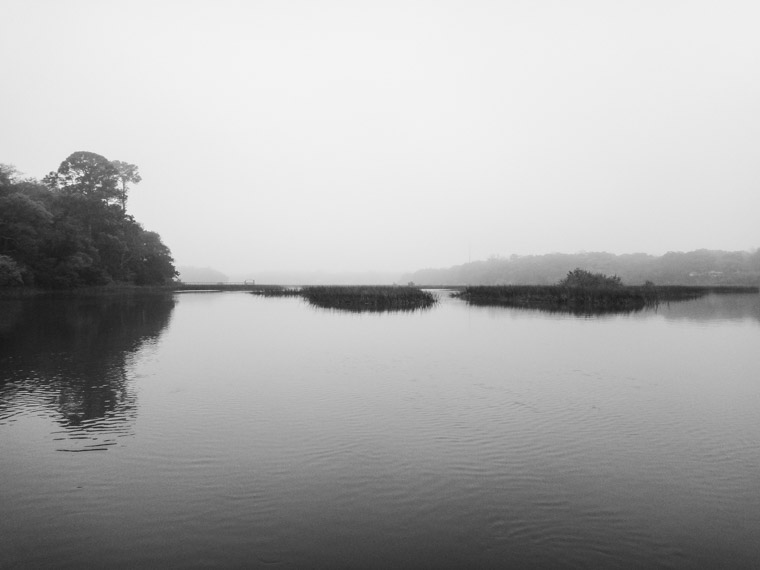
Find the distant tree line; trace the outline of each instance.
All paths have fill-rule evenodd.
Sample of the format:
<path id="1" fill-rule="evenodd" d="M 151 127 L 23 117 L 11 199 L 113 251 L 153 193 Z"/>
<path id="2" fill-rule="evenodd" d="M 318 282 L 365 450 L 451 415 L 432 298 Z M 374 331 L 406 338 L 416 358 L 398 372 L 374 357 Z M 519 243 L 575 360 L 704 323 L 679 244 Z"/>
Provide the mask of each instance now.
<path id="1" fill-rule="evenodd" d="M 207 267 L 201 268 L 189 266 L 182 266 L 177 268 L 179 280 L 185 282 L 216 283 L 224 283 L 230 280 L 226 274 L 212 268 Z"/>
<path id="2" fill-rule="evenodd" d="M 401 282 L 413 281 L 418 284 L 441 285 L 550 285 L 558 283 L 570 272 L 578 268 L 591 272 L 618 276 L 624 284 L 639 285 L 648 282 L 659 285 L 742 285 L 757 286 L 760 282 L 760 249 L 752 252 L 738 251 L 723 251 L 702 249 L 689 252 L 671 252 L 658 256 L 641 253 L 618 255 L 602 252 L 567 254 L 556 253 L 543 255 L 529 256 L 494 257 L 485 261 L 477 261 L 448 268 L 421 270 L 402 276 Z"/>
<path id="3" fill-rule="evenodd" d="M 13 167 L 0 164 L 0 287 L 19 286 L 46 288 L 64 288 L 115 283 L 128 283 L 140 285 L 163 284 L 177 275 L 170 250 L 162 242 L 159 234 L 144 229 L 126 210 L 129 187 L 141 181 L 137 166 L 119 161 L 110 161 L 100 155 L 89 152 L 74 152 L 43 180 L 21 179 Z"/>

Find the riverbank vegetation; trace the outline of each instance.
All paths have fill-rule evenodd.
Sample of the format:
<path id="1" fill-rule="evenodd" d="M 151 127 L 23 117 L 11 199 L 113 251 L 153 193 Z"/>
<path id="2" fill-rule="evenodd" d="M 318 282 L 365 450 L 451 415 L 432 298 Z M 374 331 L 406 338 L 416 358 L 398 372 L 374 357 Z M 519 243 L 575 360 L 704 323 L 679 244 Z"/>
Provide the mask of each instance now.
<path id="1" fill-rule="evenodd" d="M 437 298 L 431 293 L 415 287 L 405 286 L 308 286 L 297 289 L 293 288 L 269 289 L 253 293 L 265 296 L 301 296 L 311 304 L 318 307 L 360 312 L 412 311 L 431 307 L 437 302 Z"/>
<path id="2" fill-rule="evenodd" d="M 295 297 L 302 296 L 301 287 L 295 287 L 273 286 L 269 286 L 258 290 L 252 291 L 253 294 L 269 297 Z"/>
<path id="3" fill-rule="evenodd" d="M 74 152 L 41 181 L 20 178 L 14 168 L 0 164 L 0 288 L 28 288 L 57 289 L 115 284 L 160 285 L 171 281 L 176 274 L 170 250 L 162 242 L 159 234 L 144 229 L 127 211 L 128 188 L 141 180 L 137 167 L 121 161 L 110 161 L 100 155 L 89 152 Z"/>
<path id="4" fill-rule="evenodd" d="M 649 307 L 656 307 L 659 303 L 692 299 L 711 293 L 758 293 L 758 287 L 657 286 L 650 282 L 639 286 L 626 286 L 618 276 L 609 276 L 580 269 L 575 269 L 555 285 L 469 286 L 451 296 L 462 298 L 472 305 L 502 306 L 528 308 L 584 314 L 615 312 L 630 312 Z"/>

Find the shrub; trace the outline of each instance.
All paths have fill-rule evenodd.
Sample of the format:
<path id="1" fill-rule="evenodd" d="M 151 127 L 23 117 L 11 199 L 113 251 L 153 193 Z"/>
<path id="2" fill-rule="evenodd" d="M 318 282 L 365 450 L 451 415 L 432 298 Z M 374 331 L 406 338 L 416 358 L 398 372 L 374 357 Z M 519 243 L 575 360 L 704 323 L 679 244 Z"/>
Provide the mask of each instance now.
<path id="1" fill-rule="evenodd" d="M 565 278 L 559 281 L 558 285 L 562 287 L 587 288 L 608 288 L 612 287 L 616 288 L 622 286 L 622 282 L 620 277 L 616 275 L 611 277 L 600 273 L 592 273 L 589 271 L 578 268 L 569 272 Z"/>

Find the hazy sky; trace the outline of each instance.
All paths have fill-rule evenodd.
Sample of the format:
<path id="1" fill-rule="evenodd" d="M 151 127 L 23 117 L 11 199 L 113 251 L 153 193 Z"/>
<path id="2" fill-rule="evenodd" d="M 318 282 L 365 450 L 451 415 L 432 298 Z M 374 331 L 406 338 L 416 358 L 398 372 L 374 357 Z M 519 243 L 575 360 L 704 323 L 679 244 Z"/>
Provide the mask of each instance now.
<path id="1" fill-rule="evenodd" d="M 401 271 L 452 265 L 496 255 L 589 251 L 665 253 L 703 248 L 736 250 L 760 247 L 760 2 L 723 0 L 481 1 L 140 1 L 2 0 L 0 42 L 0 162 L 12 164 L 28 176 L 42 177 L 74 151 L 86 150 L 138 165 L 144 181 L 133 189 L 127 209 L 150 230 L 158 231 L 180 265 L 210 266 L 229 273 L 252 270 Z"/>

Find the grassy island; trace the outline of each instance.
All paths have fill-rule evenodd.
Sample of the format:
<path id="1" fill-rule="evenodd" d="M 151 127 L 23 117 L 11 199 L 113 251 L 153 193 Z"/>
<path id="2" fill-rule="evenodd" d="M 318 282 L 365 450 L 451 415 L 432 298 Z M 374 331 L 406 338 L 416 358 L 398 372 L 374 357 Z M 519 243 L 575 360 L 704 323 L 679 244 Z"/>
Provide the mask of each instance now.
<path id="1" fill-rule="evenodd" d="M 651 283 L 638 286 L 627 286 L 622 284 L 620 278 L 616 276 L 611 277 L 601 274 L 594 274 L 584 270 L 576 269 L 556 285 L 541 286 L 533 285 L 489 286 L 469 286 L 452 296 L 461 298 L 474 305 L 482 305 L 516 307 L 585 314 L 616 312 L 630 312 L 656 306 L 664 302 L 680 301 L 697 298 L 710 293 L 758 293 L 758 287 L 710 287 L 688 286 L 657 286 Z"/>
<path id="2" fill-rule="evenodd" d="M 298 289 L 270 289 L 254 293 L 266 296 L 301 296 L 314 306 L 357 312 L 411 311 L 419 309 L 429 308 L 437 302 L 436 297 L 431 293 L 415 287 L 403 286 L 308 286 Z"/>

